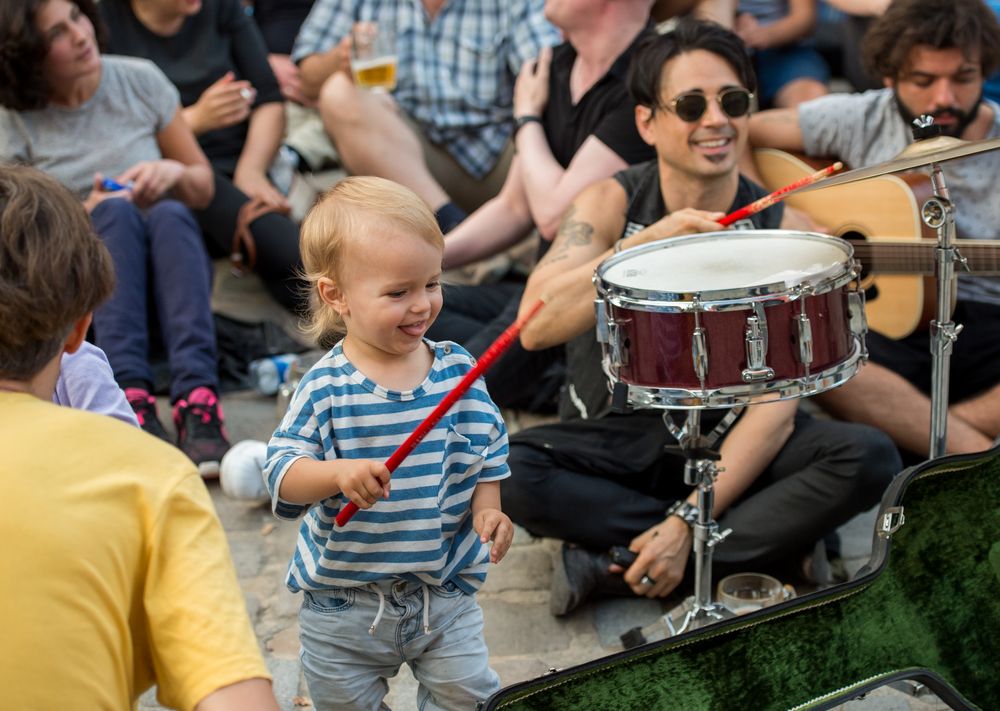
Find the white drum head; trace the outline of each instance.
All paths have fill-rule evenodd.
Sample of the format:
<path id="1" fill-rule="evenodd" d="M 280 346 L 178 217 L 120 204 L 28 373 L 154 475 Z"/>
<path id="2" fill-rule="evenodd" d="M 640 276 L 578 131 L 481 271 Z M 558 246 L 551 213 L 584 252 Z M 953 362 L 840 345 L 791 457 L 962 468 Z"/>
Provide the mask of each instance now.
<path id="1" fill-rule="evenodd" d="M 679 293 L 725 291 L 777 284 L 790 287 L 836 271 L 849 261 L 850 247 L 842 240 L 822 235 L 784 231 L 753 231 L 745 232 L 711 233 L 671 239 L 623 252 L 608 263 L 599 275 L 604 282 L 630 290 Z"/>

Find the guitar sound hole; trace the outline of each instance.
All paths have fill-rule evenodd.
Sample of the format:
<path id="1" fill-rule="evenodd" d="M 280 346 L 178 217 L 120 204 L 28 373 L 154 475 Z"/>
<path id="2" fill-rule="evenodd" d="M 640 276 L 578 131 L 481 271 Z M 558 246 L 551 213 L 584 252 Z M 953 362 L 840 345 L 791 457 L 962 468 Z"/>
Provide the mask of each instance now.
<path id="1" fill-rule="evenodd" d="M 861 262 L 861 276 L 863 289 L 866 300 L 872 301 L 878 298 L 879 292 L 877 285 L 873 280 L 868 283 L 864 283 L 868 265 Z M 863 242 L 867 240 L 867 236 L 857 230 L 848 230 L 839 235 L 843 239 L 847 240 L 852 243 Z"/>

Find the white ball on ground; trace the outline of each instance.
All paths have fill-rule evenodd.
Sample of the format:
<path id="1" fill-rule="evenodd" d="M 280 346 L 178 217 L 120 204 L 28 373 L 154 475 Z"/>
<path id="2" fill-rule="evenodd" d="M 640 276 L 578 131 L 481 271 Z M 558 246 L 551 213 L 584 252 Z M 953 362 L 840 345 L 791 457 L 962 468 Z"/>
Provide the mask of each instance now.
<path id="1" fill-rule="evenodd" d="M 244 440 L 233 445 L 223 458 L 220 465 L 220 484 L 224 493 L 235 499 L 259 502 L 267 502 L 270 497 L 265 487 L 262 473 L 265 464 L 267 443 L 255 440 Z"/>

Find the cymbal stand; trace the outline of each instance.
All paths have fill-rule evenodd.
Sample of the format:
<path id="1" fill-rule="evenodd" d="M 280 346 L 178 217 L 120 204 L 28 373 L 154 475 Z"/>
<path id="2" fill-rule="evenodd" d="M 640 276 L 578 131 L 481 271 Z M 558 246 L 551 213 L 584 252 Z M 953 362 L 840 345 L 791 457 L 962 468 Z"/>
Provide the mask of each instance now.
<path id="1" fill-rule="evenodd" d="M 687 410 L 685 424 L 679 429 L 671 419 L 669 410 L 663 414 L 664 423 L 678 441 L 680 453 L 685 457 L 684 475 L 686 484 L 697 487 L 698 519 L 693 525 L 693 547 L 695 563 L 695 590 L 693 598 L 689 599 L 690 607 L 680 624 L 676 626 L 670 613 L 664 616 L 664 621 L 671 634 L 675 635 L 732 617 L 734 613 L 719 602 L 712 602 L 711 564 L 714 547 L 720 543 L 731 533 L 731 529 L 720 531 L 717 523 L 712 517 L 714 502 L 714 482 L 720 469 L 716 465 L 720 455 L 712 447 L 721 435 L 737 417 L 742 408 L 733 408 L 707 437 L 700 434 L 700 410 Z"/>
<path id="2" fill-rule="evenodd" d="M 930 346 L 932 357 L 931 409 L 929 458 L 933 459 L 944 455 L 946 450 L 950 363 L 953 346 L 963 327 L 952 322 L 953 309 L 952 294 L 956 278 L 955 263 L 967 264 L 955 246 L 955 208 L 950 198 L 939 163 L 934 161 L 930 165 L 933 196 L 922 205 L 921 216 L 924 223 L 938 232 L 938 245 L 935 251 L 935 266 L 937 294 L 936 318 L 930 323 Z M 914 133 L 917 138 L 933 125 L 933 118 L 924 116 L 914 120 Z"/>

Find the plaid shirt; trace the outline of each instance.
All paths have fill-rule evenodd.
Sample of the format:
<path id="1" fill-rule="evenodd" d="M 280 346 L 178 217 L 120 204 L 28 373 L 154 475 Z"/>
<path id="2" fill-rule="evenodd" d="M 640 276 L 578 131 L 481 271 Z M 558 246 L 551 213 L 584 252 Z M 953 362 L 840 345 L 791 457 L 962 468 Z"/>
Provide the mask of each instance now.
<path id="1" fill-rule="evenodd" d="M 524 61 L 535 58 L 542 47 L 560 43 L 560 33 L 542 17 L 543 0 L 449 0 L 431 22 L 420 0 L 317 0 L 296 39 L 291 58 L 297 62 L 312 54 L 326 52 L 348 34 L 356 21 L 370 21 L 395 29 L 398 58 L 396 100 L 403 110 L 421 126 L 429 140 L 444 147 L 472 177 L 480 179 L 492 169 L 510 136 L 514 80 Z"/>

